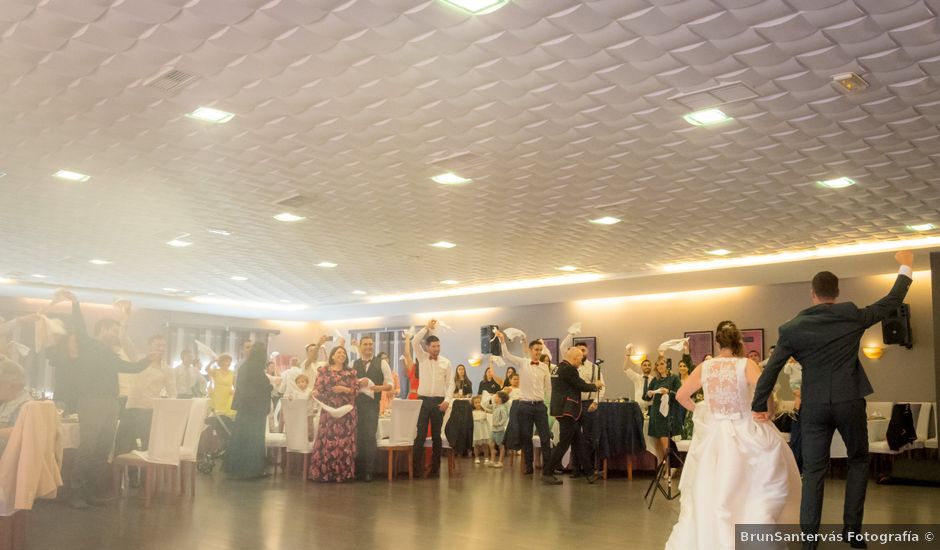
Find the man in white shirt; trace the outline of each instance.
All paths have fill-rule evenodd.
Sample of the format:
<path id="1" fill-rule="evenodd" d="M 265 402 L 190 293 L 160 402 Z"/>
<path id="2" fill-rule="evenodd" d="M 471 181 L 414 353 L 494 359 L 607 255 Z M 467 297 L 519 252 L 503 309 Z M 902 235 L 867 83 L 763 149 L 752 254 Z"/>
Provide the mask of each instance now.
<path id="1" fill-rule="evenodd" d="M 549 465 L 552 437 L 548 422 L 548 410 L 545 403 L 551 398 L 551 377 L 549 366 L 540 360 L 544 347 L 541 340 L 534 340 L 528 343 L 529 358 L 525 359 L 513 355 L 509 352 L 505 336 L 501 331 L 496 333 L 501 343 L 502 358 L 516 369 L 520 379 L 519 396 L 513 407 L 519 410 L 517 417 L 520 423 L 519 432 L 525 463 L 525 474 L 529 475 L 534 473 L 533 436 L 533 424 L 540 438 L 543 465 Z M 553 472 L 543 472 L 543 475 L 551 475 Z"/>
<path id="2" fill-rule="evenodd" d="M 652 379 L 652 364 L 650 360 L 644 359 L 641 363 L 639 372 L 632 362 L 629 351 L 624 359 L 623 370 L 626 376 L 630 379 L 633 384 L 634 390 L 634 401 L 640 405 L 642 411 L 646 411 L 651 403 L 642 398 L 647 394 L 649 384 Z"/>
<path id="3" fill-rule="evenodd" d="M 417 425 L 417 433 L 413 448 L 413 465 L 415 473 L 419 475 L 424 472 L 424 446 L 429 424 L 431 429 L 432 443 L 432 462 L 430 468 L 430 477 L 438 477 L 442 450 L 441 430 L 445 413 L 453 400 L 454 390 L 453 371 L 450 360 L 440 355 L 441 344 L 439 338 L 434 334 L 438 321 L 433 319 L 414 336 L 414 349 L 420 382 L 417 396 L 422 403 Z"/>
<path id="4" fill-rule="evenodd" d="M 176 389 L 178 397 L 182 399 L 189 399 L 195 397 L 201 397 L 206 395 L 206 381 L 200 371 L 201 367 L 195 359 L 193 352 L 187 349 L 182 351 L 180 355 L 181 363 L 175 370 L 175 375 Z"/>
<path id="5" fill-rule="evenodd" d="M 352 363 L 361 387 L 366 388 L 372 385 L 368 395 L 361 391 L 356 395 L 355 402 L 357 414 L 356 476 L 360 481 L 371 482 L 377 448 L 376 436 L 378 425 L 382 391 L 390 391 L 394 386 L 391 370 L 388 363 L 374 352 L 374 338 L 370 335 L 365 335 L 358 341 L 359 358 Z M 364 387 L 363 380 L 367 380 Z"/>
<path id="6" fill-rule="evenodd" d="M 175 373 L 163 360 L 167 339 L 161 335 L 154 335 L 148 341 L 151 360 L 147 368 L 133 376 L 129 390 L 126 408 L 122 413 L 115 441 L 115 454 L 123 454 L 139 448 L 137 442 L 141 441 L 140 450 L 148 449 L 150 428 L 155 400 L 165 396 L 171 398 L 177 397 Z"/>

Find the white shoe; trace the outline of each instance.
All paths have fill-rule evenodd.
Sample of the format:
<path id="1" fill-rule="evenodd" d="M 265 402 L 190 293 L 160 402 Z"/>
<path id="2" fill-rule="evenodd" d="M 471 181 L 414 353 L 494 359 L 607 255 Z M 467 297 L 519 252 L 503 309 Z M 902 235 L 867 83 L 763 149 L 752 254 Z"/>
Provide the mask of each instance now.
<path id="1" fill-rule="evenodd" d="M 484 464 L 486 466 L 490 466 L 492 463 L 493 462 L 489 459 L 485 459 Z"/>
<path id="2" fill-rule="evenodd" d="M 493 464 L 494 469 L 495 468 L 504 468 L 503 463 L 499 462 L 497 462 Z"/>
<path id="3" fill-rule="evenodd" d="M 474 464 L 480 464 L 480 460 L 479 458 L 475 458 L 474 460 Z"/>

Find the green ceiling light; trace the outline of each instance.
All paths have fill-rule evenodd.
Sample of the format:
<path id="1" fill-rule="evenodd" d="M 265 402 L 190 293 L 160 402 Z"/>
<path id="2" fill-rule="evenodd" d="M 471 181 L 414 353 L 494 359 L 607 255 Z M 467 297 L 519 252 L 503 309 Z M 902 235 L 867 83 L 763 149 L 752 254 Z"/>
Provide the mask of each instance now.
<path id="1" fill-rule="evenodd" d="M 506 5 L 509 0 L 442 0 L 442 2 L 460 9 L 473 15 L 481 15 L 493 12 Z"/>

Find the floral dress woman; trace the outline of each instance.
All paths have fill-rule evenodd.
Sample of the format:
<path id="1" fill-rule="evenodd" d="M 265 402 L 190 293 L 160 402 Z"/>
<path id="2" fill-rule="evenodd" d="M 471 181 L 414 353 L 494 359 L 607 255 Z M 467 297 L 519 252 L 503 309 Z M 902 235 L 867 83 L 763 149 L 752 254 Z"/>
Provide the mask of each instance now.
<path id="1" fill-rule="evenodd" d="M 320 417 L 320 422 L 312 455 L 308 478 L 315 481 L 327 481 L 344 482 L 355 477 L 356 431 L 357 417 L 355 408 L 349 412 L 340 418 L 334 418 L 322 410 Z M 334 366 L 324 366 L 319 369 L 313 393 L 314 397 L 325 405 L 336 408 L 346 405 L 354 405 L 358 385 L 355 372 L 348 369 L 337 370 Z M 348 394 L 335 391 L 336 387 L 349 388 Z"/>

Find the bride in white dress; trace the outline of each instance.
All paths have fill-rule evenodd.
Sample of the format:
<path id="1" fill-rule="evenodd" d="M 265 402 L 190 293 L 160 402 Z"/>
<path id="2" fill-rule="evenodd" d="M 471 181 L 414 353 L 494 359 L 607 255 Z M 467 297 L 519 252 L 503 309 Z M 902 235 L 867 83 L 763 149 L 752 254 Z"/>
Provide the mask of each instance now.
<path id="1" fill-rule="evenodd" d="M 751 415 L 752 394 L 761 371 L 759 365 L 744 357 L 743 337 L 733 322 L 725 321 L 718 325 L 716 339 L 721 349 L 718 356 L 704 362 L 691 373 L 675 397 L 687 410 L 694 411 L 694 432 L 679 484 L 681 492 L 679 518 L 666 544 L 666 550 L 714 550 L 735 548 L 735 524 L 798 524 L 801 482 L 793 454 L 772 422 L 756 422 Z M 700 389 L 704 388 L 704 400 L 695 404 L 690 396 Z"/>

